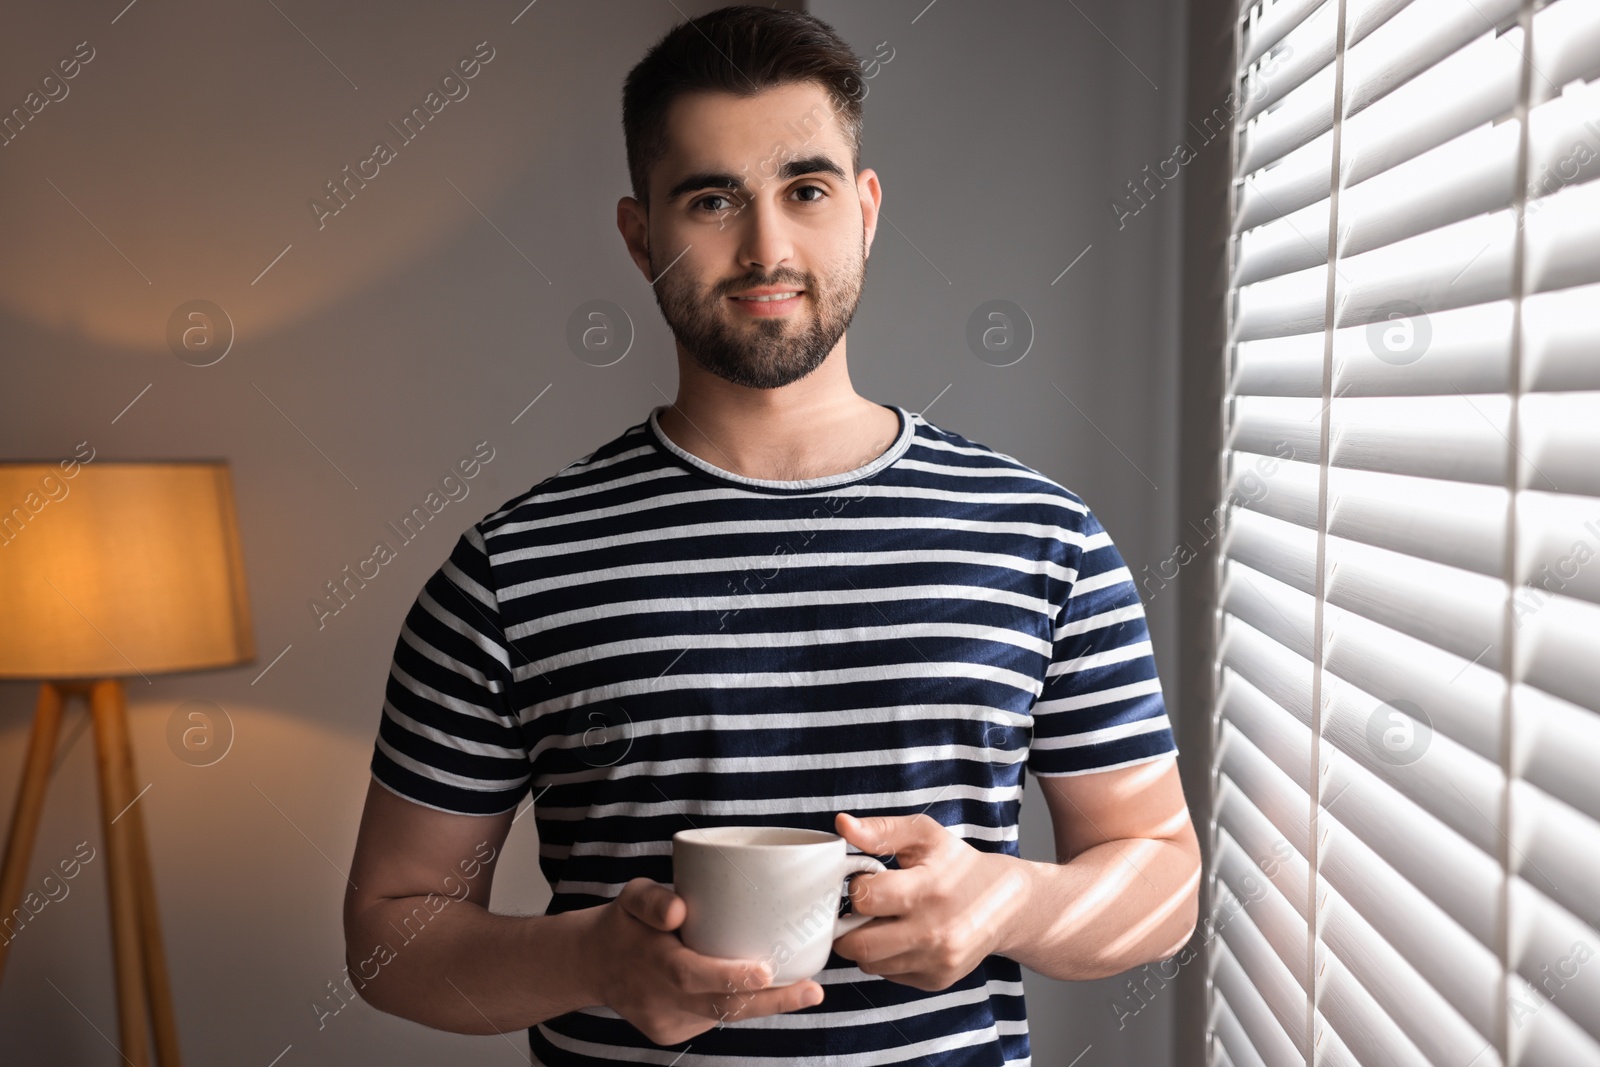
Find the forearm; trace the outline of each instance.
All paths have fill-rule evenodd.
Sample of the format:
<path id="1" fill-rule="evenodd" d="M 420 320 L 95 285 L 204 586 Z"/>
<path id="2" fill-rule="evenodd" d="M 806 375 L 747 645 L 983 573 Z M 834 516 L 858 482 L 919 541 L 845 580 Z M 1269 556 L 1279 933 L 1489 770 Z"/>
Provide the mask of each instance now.
<path id="1" fill-rule="evenodd" d="M 1165 839 L 1114 840 L 1089 848 L 1064 864 L 1024 860 L 1002 854 L 997 856 L 1022 876 L 1022 906 L 1012 911 L 997 951 L 1043 975 L 1062 980 L 1083 980 L 1109 976 L 1177 953 L 1193 931 L 1198 907 L 1199 862 L 1193 852 Z"/>
<path id="2" fill-rule="evenodd" d="M 547 916 L 509 916 L 493 914 L 474 902 L 436 895 L 391 899 L 369 904 L 352 922 L 347 938 L 347 964 L 351 983 L 361 996 L 380 1010 L 442 1030 L 470 1034 L 493 1034 L 523 1029 L 575 1009 L 600 1003 L 592 954 L 585 949 L 598 907 Z"/>

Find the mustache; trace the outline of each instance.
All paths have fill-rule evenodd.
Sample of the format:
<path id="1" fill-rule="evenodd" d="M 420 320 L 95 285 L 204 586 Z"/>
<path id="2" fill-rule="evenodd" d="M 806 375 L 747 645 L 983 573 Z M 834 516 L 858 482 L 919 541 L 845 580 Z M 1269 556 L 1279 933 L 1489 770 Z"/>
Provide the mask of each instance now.
<path id="1" fill-rule="evenodd" d="M 811 277 L 797 272 L 780 272 L 770 277 L 764 278 L 759 277 L 740 279 L 726 283 L 718 288 L 720 296 L 755 288 L 782 285 L 792 285 L 799 289 L 812 289 Z"/>

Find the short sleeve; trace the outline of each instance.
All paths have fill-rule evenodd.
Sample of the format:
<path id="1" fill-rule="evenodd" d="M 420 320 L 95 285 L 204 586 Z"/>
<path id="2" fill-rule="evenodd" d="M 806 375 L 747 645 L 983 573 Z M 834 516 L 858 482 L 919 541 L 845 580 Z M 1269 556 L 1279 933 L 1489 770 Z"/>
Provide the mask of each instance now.
<path id="1" fill-rule="evenodd" d="M 1027 765 L 1036 776 L 1069 775 L 1114 769 L 1177 753 L 1143 609 L 1133 578 L 1115 545 L 1091 510 L 1085 509 L 1080 527 L 1080 546 L 1075 553 L 1076 573 L 1056 617 L 1052 656 L 1041 695 L 1034 708 L 1034 728 Z"/>
<path id="2" fill-rule="evenodd" d="M 371 767 L 375 780 L 404 798 L 449 813 L 481 815 L 498 814 L 517 806 L 531 779 L 529 758 L 512 702 L 511 649 L 506 641 L 484 540 L 475 526 L 460 537 L 447 561 L 425 583 L 408 612 L 395 645 Z"/>

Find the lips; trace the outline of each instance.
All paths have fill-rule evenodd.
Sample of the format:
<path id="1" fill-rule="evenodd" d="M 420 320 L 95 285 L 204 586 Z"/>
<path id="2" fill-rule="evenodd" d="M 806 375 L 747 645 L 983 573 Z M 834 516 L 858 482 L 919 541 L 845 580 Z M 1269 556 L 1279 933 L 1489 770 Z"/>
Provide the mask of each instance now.
<path id="1" fill-rule="evenodd" d="M 749 291 L 745 293 L 732 295 L 731 299 L 760 303 L 765 302 L 772 302 L 791 298 L 801 295 L 805 290 L 762 289 Z"/>

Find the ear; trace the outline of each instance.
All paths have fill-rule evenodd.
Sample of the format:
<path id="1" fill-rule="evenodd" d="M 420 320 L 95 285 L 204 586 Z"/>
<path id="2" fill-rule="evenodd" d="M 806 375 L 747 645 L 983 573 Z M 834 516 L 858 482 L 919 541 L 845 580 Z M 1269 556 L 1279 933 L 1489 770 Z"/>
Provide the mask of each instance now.
<path id="1" fill-rule="evenodd" d="M 619 199 L 617 206 L 617 225 L 629 254 L 647 281 L 654 281 L 650 265 L 648 236 L 649 228 L 648 208 L 633 197 L 627 196 Z"/>
<path id="2" fill-rule="evenodd" d="M 866 256 L 870 257 L 870 250 L 876 231 L 882 199 L 882 188 L 877 175 L 872 169 L 868 168 L 859 172 L 856 181 L 856 187 L 861 206 L 864 229 L 864 243 L 866 247 Z"/>

